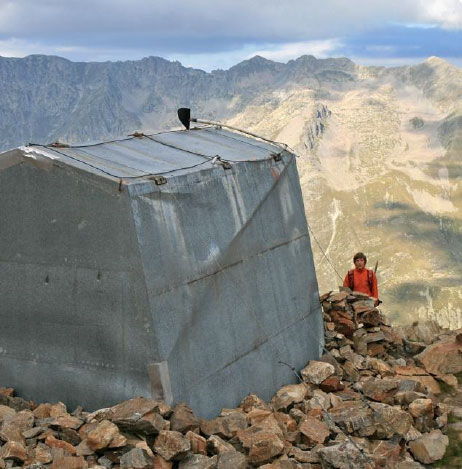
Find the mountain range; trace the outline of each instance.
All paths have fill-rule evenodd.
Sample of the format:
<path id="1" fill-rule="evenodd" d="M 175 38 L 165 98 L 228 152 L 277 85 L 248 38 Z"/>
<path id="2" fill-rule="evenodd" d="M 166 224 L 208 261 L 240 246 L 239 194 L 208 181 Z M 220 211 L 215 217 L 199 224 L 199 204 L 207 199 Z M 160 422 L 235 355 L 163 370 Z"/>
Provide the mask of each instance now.
<path id="1" fill-rule="evenodd" d="M 103 140 L 137 131 L 150 132 L 178 127 L 177 107 L 191 107 L 194 117 L 222 121 L 289 145 L 299 156 L 298 165 L 321 293 L 337 288 L 348 269 L 352 267 L 351 258 L 356 251 L 364 251 L 369 257 L 369 268 L 378 263 L 379 287 L 384 310 L 398 323 L 434 318 L 444 326 L 462 328 L 462 70 L 434 56 L 417 65 L 389 68 L 358 65 L 346 58 L 318 59 L 312 56 L 303 56 L 286 64 L 271 61 L 257 56 L 224 70 L 207 73 L 156 57 L 127 62 L 77 63 L 53 56 L 31 56 L 24 58 L 0 58 L 0 146 L 2 150 L 28 143 L 50 143 L 56 140 L 71 143 Z"/>

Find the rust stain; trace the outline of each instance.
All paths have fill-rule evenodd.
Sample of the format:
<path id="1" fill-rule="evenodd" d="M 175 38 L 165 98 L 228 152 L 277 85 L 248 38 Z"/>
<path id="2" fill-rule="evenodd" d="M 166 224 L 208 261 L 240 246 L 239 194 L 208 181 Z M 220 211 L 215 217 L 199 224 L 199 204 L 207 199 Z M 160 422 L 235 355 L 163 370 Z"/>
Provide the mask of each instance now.
<path id="1" fill-rule="evenodd" d="M 274 179 L 276 182 L 279 178 L 280 174 L 279 170 L 275 167 L 273 167 L 272 169 L 271 167 L 271 172 Z"/>

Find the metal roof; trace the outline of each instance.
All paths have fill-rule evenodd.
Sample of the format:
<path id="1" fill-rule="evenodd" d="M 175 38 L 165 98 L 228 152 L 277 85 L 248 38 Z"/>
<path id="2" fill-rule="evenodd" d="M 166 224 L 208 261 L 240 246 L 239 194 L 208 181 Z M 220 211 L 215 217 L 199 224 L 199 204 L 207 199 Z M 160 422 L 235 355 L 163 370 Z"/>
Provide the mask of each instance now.
<path id="1" fill-rule="evenodd" d="M 283 151 L 281 146 L 216 127 L 204 127 L 188 130 L 181 130 L 148 135 L 135 136 L 113 141 L 83 145 L 61 146 L 31 144 L 27 147 L 20 147 L 25 152 L 37 152 L 41 155 L 104 177 L 124 179 L 136 179 L 154 175 L 172 175 L 185 174 L 208 168 L 213 168 L 219 159 L 231 164 L 266 160 Z"/>

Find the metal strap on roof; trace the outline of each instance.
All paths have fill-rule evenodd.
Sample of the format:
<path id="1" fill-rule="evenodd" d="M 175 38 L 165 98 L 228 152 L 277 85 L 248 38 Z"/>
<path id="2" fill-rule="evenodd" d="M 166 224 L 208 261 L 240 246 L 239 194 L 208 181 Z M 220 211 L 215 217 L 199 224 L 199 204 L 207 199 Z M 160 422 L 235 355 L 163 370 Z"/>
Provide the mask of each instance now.
<path id="1" fill-rule="evenodd" d="M 30 143 L 30 147 L 40 147 L 61 156 L 61 161 L 78 166 L 88 171 L 118 179 L 131 180 L 153 176 L 164 176 L 180 172 L 185 173 L 196 172 L 198 167 L 211 167 L 219 165 L 228 170 L 234 164 L 249 162 L 261 162 L 272 158 L 279 161 L 283 152 L 279 146 L 257 140 L 222 129 L 206 127 L 205 128 L 167 132 L 149 135 L 137 132 L 126 138 L 83 145 L 69 145 L 59 142 L 47 145 Z"/>

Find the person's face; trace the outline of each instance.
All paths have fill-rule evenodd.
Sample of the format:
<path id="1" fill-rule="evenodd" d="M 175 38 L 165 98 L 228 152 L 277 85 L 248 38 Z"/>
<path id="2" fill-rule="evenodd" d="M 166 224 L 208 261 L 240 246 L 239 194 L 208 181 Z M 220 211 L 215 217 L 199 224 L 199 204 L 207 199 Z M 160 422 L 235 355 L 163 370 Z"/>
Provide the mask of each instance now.
<path id="1" fill-rule="evenodd" d="M 365 266 L 365 260 L 361 258 L 357 258 L 354 263 L 356 268 L 359 269 L 363 269 Z"/>

